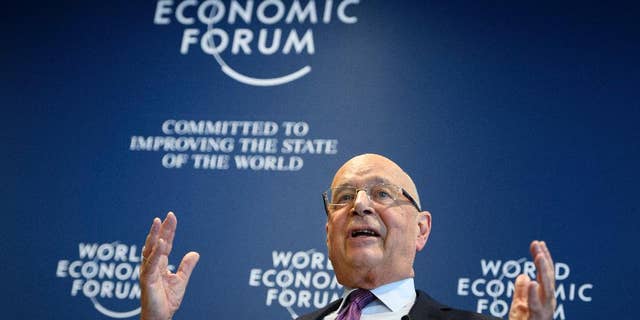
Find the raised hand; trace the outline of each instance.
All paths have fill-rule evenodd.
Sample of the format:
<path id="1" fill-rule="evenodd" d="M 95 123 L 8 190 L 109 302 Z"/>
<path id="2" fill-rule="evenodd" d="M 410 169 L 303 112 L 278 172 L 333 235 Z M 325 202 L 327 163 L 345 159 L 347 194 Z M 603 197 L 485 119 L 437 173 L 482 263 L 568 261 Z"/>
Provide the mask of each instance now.
<path id="1" fill-rule="evenodd" d="M 541 241 L 533 241 L 530 246 L 530 251 L 536 266 L 536 281 L 532 281 L 527 275 L 522 274 L 517 277 L 515 285 L 515 290 L 509 314 L 509 320 L 551 320 L 556 307 L 555 290 L 555 273 L 553 261 L 545 242 Z"/>
<path id="2" fill-rule="evenodd" d="M 195 252 L 189 252 L 183 258 L 177 271 L 173 273 L 168 270 L 168 257 L 171 251 L 177 223 L 177 219 L 173 213 L 169 212 L 163 222 L 156 217 L 147 236 L 142 254 L 143 260 L 140 271 L 141 299 L 141 320 L 169 320 L 180 306 L 191 274 L 199 259 L 199 254 Z"/>

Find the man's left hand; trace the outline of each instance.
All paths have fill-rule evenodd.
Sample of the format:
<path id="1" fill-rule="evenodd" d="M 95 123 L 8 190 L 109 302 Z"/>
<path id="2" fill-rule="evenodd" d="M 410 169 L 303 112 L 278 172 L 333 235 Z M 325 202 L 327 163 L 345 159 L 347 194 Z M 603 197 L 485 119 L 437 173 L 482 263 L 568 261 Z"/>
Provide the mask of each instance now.
<path id="1" fill-rule="evenodd" d="M 509 320 L 551 320 L 557 304 L 555 296 L 555 274 L 554 265 L 549 251 L 544 241 L 531 241 L 530 249 L 537 271 L 536 281 L 532 281 L 526 274 L 519 275 L 516 280 L 515 285 L 515 290 L 509 314 Z"/>

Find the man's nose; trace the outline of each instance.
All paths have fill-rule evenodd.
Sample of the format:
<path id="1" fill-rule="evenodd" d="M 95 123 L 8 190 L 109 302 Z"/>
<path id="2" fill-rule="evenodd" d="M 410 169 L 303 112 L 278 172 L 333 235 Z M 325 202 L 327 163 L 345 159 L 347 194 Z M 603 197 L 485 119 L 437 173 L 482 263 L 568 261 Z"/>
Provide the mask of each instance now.
<path id="1" fill-rule="evenodd" d="M 371 206 L 371 201 L 366 191 L 364 190 L 358 190 L 356 196 L 355 201 L 354 199 L 353 211 L 359 215 L 364 215 L 373 213 L 373 210 Z"/>

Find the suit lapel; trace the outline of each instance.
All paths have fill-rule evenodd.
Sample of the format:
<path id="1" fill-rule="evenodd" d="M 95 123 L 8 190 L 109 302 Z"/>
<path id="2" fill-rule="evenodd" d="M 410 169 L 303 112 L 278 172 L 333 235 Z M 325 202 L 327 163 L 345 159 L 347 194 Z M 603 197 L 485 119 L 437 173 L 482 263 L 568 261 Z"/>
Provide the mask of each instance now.
<path id="1" fill-rule="evenodd" d="M 323 320 L 323 318 L 329 314 L 337 309 L 342 301 L 342 299 L 338 299 L 325 307 L 300 318 L 300 320 Z"/>
<path id="2" fill-rule="evenodd" d="M 416 300 L 414 304 L 409 313 L 409 319 L 420 319 L 437 320 L 446 319 L 444 310 L 445 311 L 450 308 L 437 302 L 424 292 L 420 290 L 416 290 Z"/>

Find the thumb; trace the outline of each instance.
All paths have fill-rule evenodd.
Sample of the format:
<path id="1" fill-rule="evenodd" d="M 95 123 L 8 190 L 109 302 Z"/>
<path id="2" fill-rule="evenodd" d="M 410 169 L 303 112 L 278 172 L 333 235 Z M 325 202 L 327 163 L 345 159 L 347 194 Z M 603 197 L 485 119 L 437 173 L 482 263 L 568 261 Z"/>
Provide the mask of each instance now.
<path id="1" fill-rule="evenodd" d="M 189 279 L 193 270 L 198 262 L 200 257 L 199 253 L 193 251 L 186 254 L 183 258 L 176 273 L 180 278 L 187 282 Z"/>

